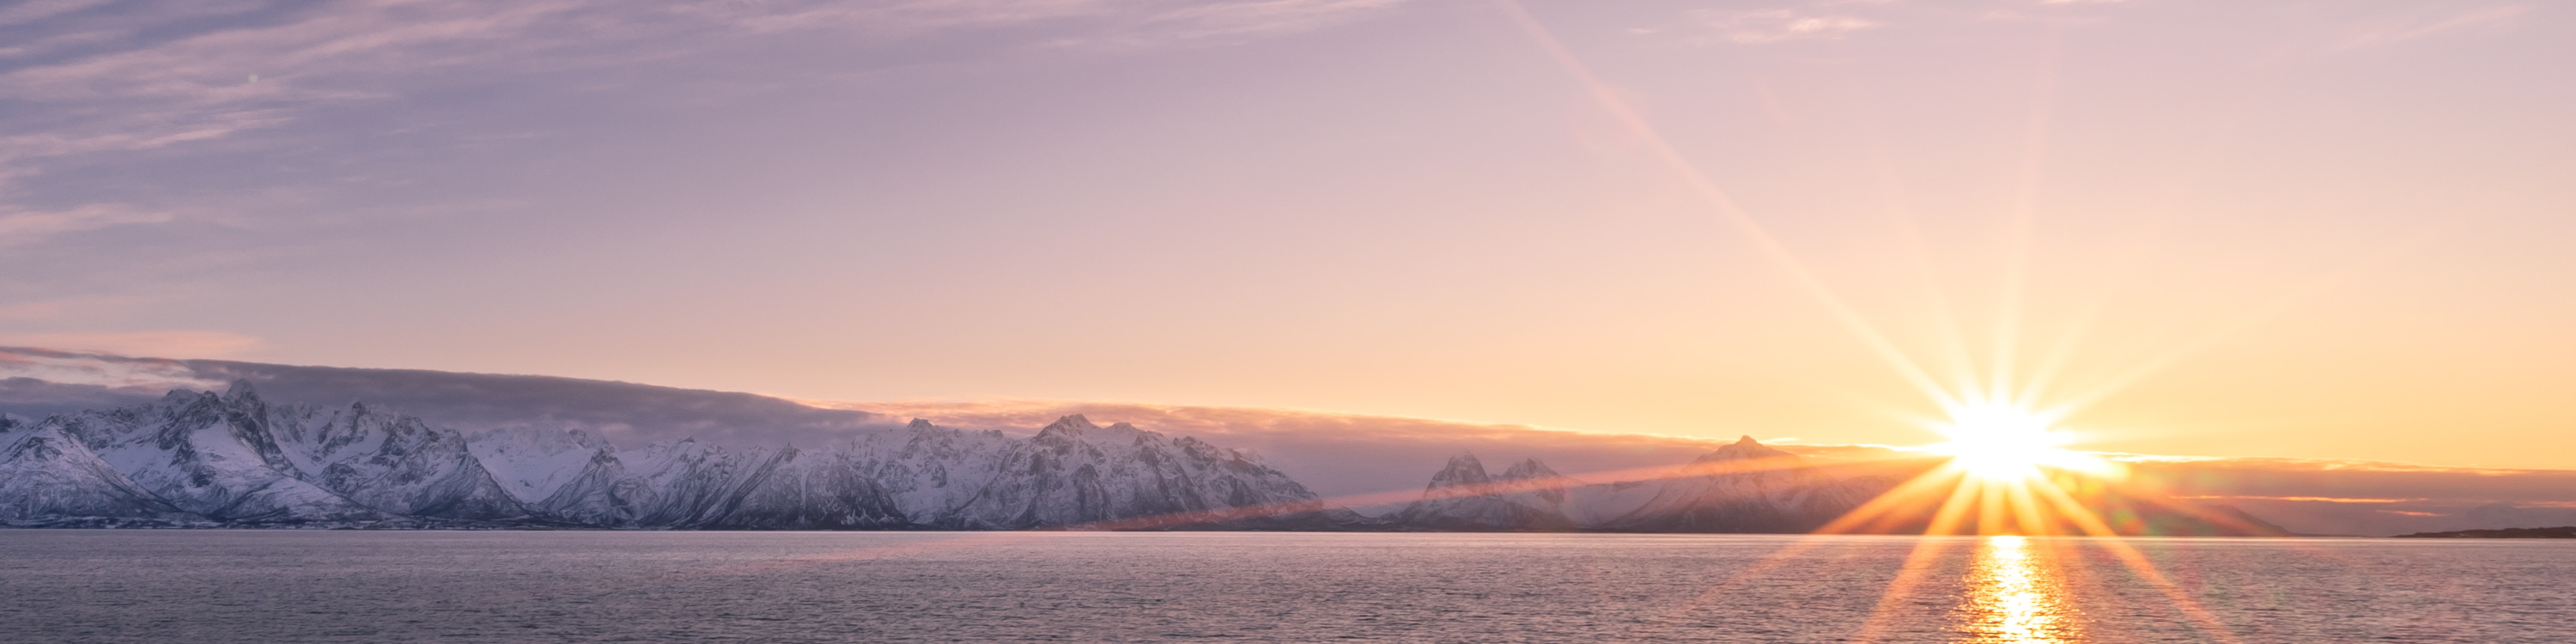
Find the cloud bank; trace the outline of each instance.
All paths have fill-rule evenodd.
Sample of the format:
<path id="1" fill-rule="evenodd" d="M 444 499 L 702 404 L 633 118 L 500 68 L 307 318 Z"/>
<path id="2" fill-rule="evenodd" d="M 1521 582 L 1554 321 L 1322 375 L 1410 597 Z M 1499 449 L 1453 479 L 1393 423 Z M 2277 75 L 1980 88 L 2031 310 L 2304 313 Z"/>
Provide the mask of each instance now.
<path id="1" fill-rule="evenodd" d="M 470 432 L 509 426 L 589 429 L 624 447 L 691 438 L 727 444 L 820 444 L 851 433 L 889 425 L 894 419 L 865 412 L 818 408 L 765 396 L 558 377 L 298 366 L 226 361 L 142 358 L 25 348 L 0 348 L 0 413 L 34 416 L 148 401 L 175 389 L 220 391 L 236 380 L 248 382 L 269 401 L 331 405 L 364 402 L 423 417 L 433 423 Z"/>

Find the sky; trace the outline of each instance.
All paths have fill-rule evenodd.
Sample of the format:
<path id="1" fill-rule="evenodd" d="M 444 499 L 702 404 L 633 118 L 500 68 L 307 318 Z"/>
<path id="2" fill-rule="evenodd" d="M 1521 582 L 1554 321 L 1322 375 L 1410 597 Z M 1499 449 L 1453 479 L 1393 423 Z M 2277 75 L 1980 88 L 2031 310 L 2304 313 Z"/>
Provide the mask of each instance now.
<path id="1" fill-rule="evenodd" d="M 976 0 L 483 3 L 35 0 L 0 7 L 0 345 L 294 364 L 556 375 L 836 401 L 1072 400 L 1322 411 L 1713 439 L 1914 445 L 1936 441 L 1937 396 L 2002 387 L 2066 410 L 2083 448 L 2152 454 L 2385 460 L 2452 466 L 2576 469 L 2576 252 L 2576 79 L 2570 11 L 2540 2 L 1563 2 L 1551 0 Z"/>

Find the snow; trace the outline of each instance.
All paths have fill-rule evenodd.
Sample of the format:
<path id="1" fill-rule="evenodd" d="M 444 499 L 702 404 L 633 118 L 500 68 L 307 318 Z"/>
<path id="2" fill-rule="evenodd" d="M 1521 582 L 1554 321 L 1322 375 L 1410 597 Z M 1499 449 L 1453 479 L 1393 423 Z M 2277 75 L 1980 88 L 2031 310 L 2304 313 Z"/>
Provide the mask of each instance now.
<path id="1" fill-rule="evenodd" d="M 541 504 L 580 477 L 589 463 L 604 453 L 614 453 L 608 442 L 586 429 L 542 429 L 525 425 L 493 429 L 466 438 L 468 450 L 514 499 L 529 505 Z"/>
<path id="2" fill-rule="evenodd" d="M 131 519 L 161 524 L 202 522 L 203 518 L 185 513 L 154 497 L 101 460 L 76 439 L 55 427 L 26 427 L 24 423 L 0 419 L 0 499 L 12 500 L 0 506 L 0 521 L 48 520 L 69 517 Z"/>

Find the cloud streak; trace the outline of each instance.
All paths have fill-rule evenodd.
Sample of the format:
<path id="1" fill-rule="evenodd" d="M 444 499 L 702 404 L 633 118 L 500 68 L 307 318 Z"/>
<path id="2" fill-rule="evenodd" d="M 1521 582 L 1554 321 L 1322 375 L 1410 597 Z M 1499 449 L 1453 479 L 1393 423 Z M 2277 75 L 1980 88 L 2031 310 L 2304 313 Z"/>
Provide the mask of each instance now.
<path id="1" fill-rule="evenodd" d="M 728 52 L 760 52 L 778 35 L 797 31 L 846 42 L 843 68 L 903 64 L 869 61 L 868 44 L 1046 26 L 1045 33 L 1007 35 L 982 49 L 1055 46 L 1086 41 L 1132 47 L 1229 40 L 1310 30 L 1406 2 L 1402 0 L 1263 0 L 1205 3 L 1164 0 L 925 0 L 887 4 L 801 1 L 684 3 L 677 6 L 574 0 L 490 4 L 434 0 L 348 0 L 310 5 L 275 2 L 230 4 L 152 3 L 104 14 L 96 2 L 45 2 L 0 9 L 0 39 L 19 43 L 0 49 L 0 80 L 22 106 L 0 114 L 0 188 L 17 188 L 1 204 L 0 240 L 30 240 L 81 228 L 47 222 L 102 220 L 82 213 L 137 206 L 80 201 L 77 195 L 47 200 L 41 176 L 140 154 L 239 153 L 242 146 L 288 146 L 294 125 L 319 113 L 351 106 L 394 104 L 424 93 L 551 75 L 582 74 L 590 92 L 617 81 L 615 72 L 665 64 L 734 64 L 767 71 L 754 60 L 720 62 Z M 193 214 L 162 207 L 151 221 L 123 218 L 126 223 L 166 222 Z"/>
<path id="2" fill-rule="evenodd" d="M 2345 50 L 2362 49 L 2389 45 L 2457 32 L 2499 25 L 2515 21 L 2531 13 L 2532 7 L 2517 4 L 2488 6 L 2457 13 L 2407 19 L 2392 18 L 2371 23 L 2354 30 L 2335 48 Z"/>
<path id="3" fill-rule="evenodd" d="M 1853 33 L 1883 27 L 1880 23 L 1849 15 L 1813 13 L 1796 9 L 1784 8 L 1752 11 L 1697 10 L 1689 14 L 1715 32 L 1717 40 L 1739 45 L 1764 45 L 1800 40 L 1832 40 L 1842 38 Z"/>
<path id="4" fill-rule="evenodd" d="M 124 225 L 169 222 L 173 217 L 169 212 L 144 210 L 120 204 L 97 203 L 64 210 L 45 212 L 19 211 L 0 214 L 0 247 L 38 241 L 54 235 Z"/>

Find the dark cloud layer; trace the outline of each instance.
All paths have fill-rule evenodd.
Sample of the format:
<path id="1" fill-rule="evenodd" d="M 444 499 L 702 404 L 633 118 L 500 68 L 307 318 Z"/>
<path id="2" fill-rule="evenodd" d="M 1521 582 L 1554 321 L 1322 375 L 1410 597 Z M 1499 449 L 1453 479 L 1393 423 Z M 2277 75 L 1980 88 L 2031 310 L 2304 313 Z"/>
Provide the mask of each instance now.
<path id="1" fill-rule="evenodd" d="M 64 384 L 26 377 L 0 378 L 0 412 L 34 418 L 93 409 L 123 406 L 149 400 L 151 396 L 129 388 L 119 388 L 90 384 Z"/>
<path id="2" fill-rule="evenodd" d="M 890 420 L 862 411 L 823 409 L 765 396 L 558 377 L 300 366 L 209 360 L 172 360 L 70 353 L 38 349 L 0 348 L 0 365 L 88 361 L 102 377 L 127 372 L 182 374 L 205 390 L 244 380 L 271 401 L 333 405 L 362 401 L 418 415 L 435 423 L 470 431 L 513 425 L 580 427 L 596 430 L 627 447 L 692 437 L 729 444 L 816 444 Z M 0 411 L 31 416 L 145 401 L 165 394 L 167 389 L 144 386 L 46 382 L 23 377 L 0 381 Z"/>

